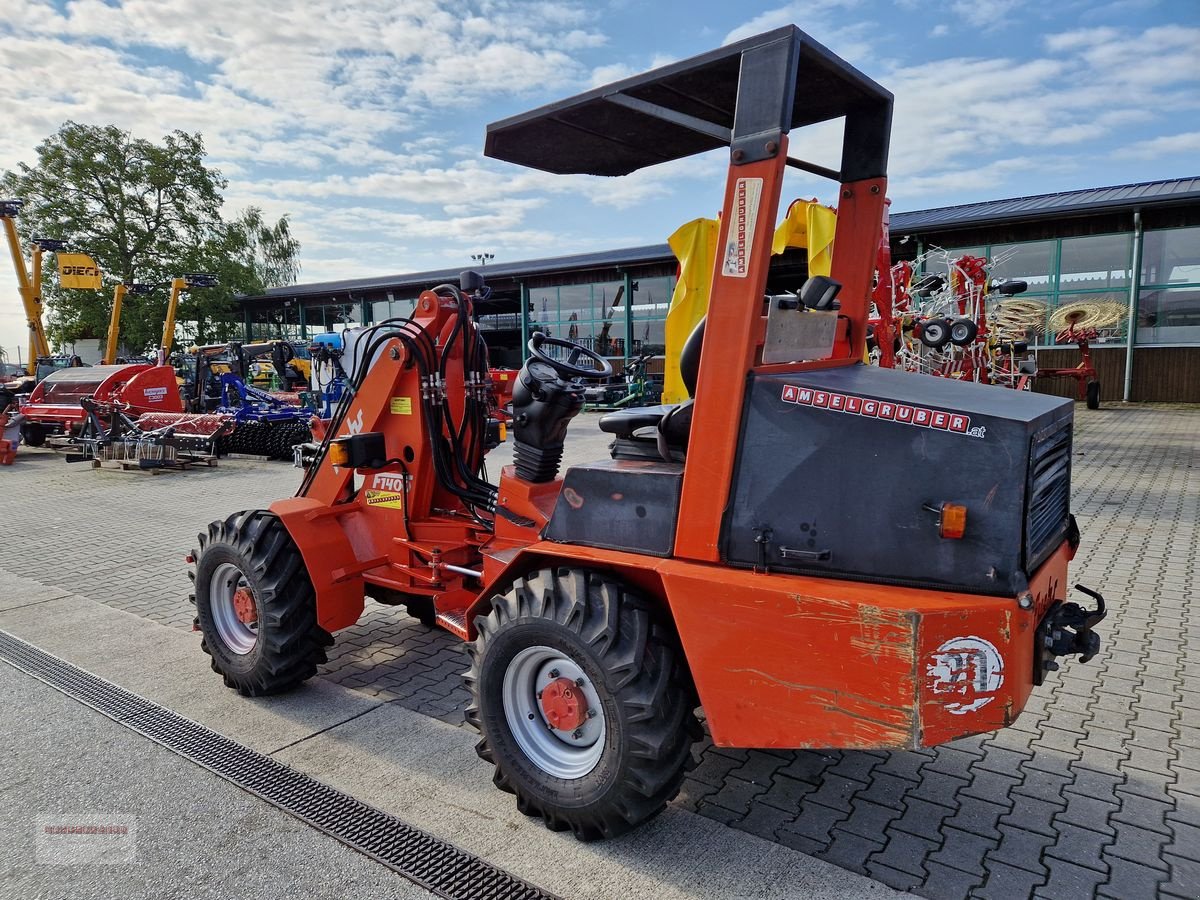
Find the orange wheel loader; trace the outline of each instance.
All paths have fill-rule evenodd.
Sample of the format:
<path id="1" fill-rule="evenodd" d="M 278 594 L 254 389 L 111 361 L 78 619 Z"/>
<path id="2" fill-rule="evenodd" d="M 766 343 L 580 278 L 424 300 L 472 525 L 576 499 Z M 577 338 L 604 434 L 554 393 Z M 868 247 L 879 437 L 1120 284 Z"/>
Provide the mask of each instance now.
<path id="1" fill-rule="evenodd" d="M 678 790 L 700 730 L 698 706 L 717 745 L 768 748 L 920 748 L 1008 726 L 1061 657 L 1096 654 L 1103 599 L 1093 609 L 1067 600 L 1067 570 L 1080 538 L 1069 510 L 1072 404 L 1058 398 L 925 377 L 862 365 L 874 265 L 884 205 L 892 96 L 795 27 L 787 26 L 488 126 L 487 155 L 551 172 L 619 176 L 644 167 L 725 146 L 729 161 L 710 308 L 682 352 L 681 367 L 691 398 L 680 405 L 620 410 L 599 420 L 613 439 L 611 458 L 561 470 L 564 439 L 589 381 L 610 375 L 609 362 L 584 346 L 534 333 L 512 394 L 513 462 L 493 485 L 480 475 L 497 430 L 488 418 L 488 352 L 471 310 L 483 282 L 475 272 L 421 293 L 413 316 L 363 328 L 344 358 L 350 383 L 322 442 L 304 450 L 307 469 L 297 496 L 211 524 L 193 555 L 197 623 L 216 672 L 245 696 L 282 692 L 313 676 L 336 632 L 358 622 L 366 599 L 398 605 L 468 641 L 469 722 L 481 733 L 477 751 L 524 812 L 584 840 L 619 835 L 658 813 Z M 767 272 L 785 165 L 830 177 L 840 185 L 833 273 L 810 278 L 798 294 L 766 295 Z M 837 118 L 845 121 L 839 171 L 789 155 L 789 132 Z"/>

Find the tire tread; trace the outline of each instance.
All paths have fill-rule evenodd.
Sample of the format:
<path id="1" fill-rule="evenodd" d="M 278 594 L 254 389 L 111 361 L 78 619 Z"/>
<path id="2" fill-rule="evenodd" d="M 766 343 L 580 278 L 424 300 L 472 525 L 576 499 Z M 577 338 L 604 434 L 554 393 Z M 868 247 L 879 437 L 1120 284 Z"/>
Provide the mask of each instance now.
<path id="1" fill-rule="evenodd" d="M 314 589 L 297 547 L 280 519 L 267 510 L 252 510 L 232 514 L 224 520 L 211 523 L 206 533 L 198 535 L 199 549 L 192 554 L 198 566 L 203 554 L 218 546 L 230 548 L 245 560 L 248 570 L 257 577 L 261 619 L 270 626 L 259 630 L 260 653 L 258 662 L 250 672 L 244 673 L 224 669 L 210 647 L 210 636 L 205 633 L 200 646 L 211 656 L 213 669 L 222 674 L 225 684 L 245 696 L 261 696 L 289 691 L 317 673 L 317 666 L 327 661 L 326 648 L 333 644 L 333 637 L 317 623 Z"/>
<path id="2" fill-rule="evenodd" d="M 556 831 L 570 829 L 579 840 L 610 839 L 628 831 L 660 812 L 679 791 L 686 771 L 695 765 L 690 747 L 703 734 L 694 713 L 695 694 L 673 631 L 656 619 L 654 608 L 622 583 L 589 569 L 538 570 L 520 579 L 508 592 L 494 597 L 489 613 L 474 620 L 479 637 L 467 647 L 471 665 L 463 677 L 472 697 L 465 718 L 482 735 L 476 746 L 477 755 L 495 766 L 494 782 L 501 790 L 516 794 L 518 809 Z M 572 631 L 594 653 L 593 661 L 606 671 L 607 681 L 621 708 L 628 749 L 619 783 L 610 788 L 600 803 L 577 808 L 556 807 L 524 789 L 508 773 L 503 755 L 487 738 L 480 711 L 482 694 L 481 673 L 490 642 L 517 622 L 549 619 Z"/>

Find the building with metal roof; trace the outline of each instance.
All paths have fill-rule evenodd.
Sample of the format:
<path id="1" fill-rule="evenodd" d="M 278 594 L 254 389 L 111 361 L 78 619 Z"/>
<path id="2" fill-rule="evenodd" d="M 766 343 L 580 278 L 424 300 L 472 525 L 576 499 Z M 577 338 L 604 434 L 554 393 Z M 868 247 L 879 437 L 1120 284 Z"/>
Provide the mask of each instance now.
<path id="1" fill-rule="evenodd" d="M 1200 176 L 891 213 L 893 254 L 934 268 L 940 259 L 969 252 L 994 259 L 993 277 L 1023 279 L 1031 285 L 1027 297 L 1043 301 L 1050 312 L 1063 305 L 1094 300 L 1123 303 L 1129 315 L 1118 325 L 1104 330 L 1093 352 L 1106 399 L 1200 402 Z M 666 243 L 607 251 L 491 264 L 483 267 L 492 296 L 477 308 L 495 364 L 516 367 L 522 362 L 527 335 L 536 328 L 601 347 L 617 361 L 663 352 L 663 323 L 674 287 L 677 263 Z M 288 286 L 241 299 L 247 340 L 281 336 L 295 337 L 409 313 L 419 292 L 438 283 L 455 282 L 464 267 Z M 772 267 L 773 288 L 796 288 L 808 272 L 803 251 L 788 251 Z M 1079 350 L 1056 347 L 1048 334 L 1038 358 L 1047 368 L 1075 365 Z"/>
<path id="2" fill-rule="evenodd" d="M 892 231 L 902 234 L 917 232 L 930 233 L 984 225 L 994 225 L 1037 220 L 1066 219 L 1105 213 L 1118 213 L 1150 208 L 1159 209 L 1175 205 L 1186 206 L 1200 204 L 1200 177 L 1183 178 L 1063 192 L 898 213 L 892 215 Z"/>

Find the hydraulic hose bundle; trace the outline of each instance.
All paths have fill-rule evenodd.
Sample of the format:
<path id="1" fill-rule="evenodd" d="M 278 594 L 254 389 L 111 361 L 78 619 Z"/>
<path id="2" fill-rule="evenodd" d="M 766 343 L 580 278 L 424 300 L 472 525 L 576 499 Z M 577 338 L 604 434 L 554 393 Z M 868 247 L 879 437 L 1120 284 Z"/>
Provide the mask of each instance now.
<path id="1" fill-rule="evenodd" d="M 455 299 L 457 310 L 453 328 L 439 349 L 432 336 L 411 317 L 390 319 L 364 329 L 360 340 L 354 346 L 348 370 L 347 386 L 335 410 L 330 424 L 297 495 L 305 495 L 326 455 L 330 441 L 339 434 L 351 406 L 377 354 L 393 337 L 402 341 L 420 376 L 420 401 L 425 420 L 434 470 L 440 486 L 460 499 L 477 523 L 491 529 L 498 492 L 483 476 L 484 445 L 488 421 L 488 365 L 486 344 L 470 318 L 468 297 L 456 286 L 443 284 L 433 288 L 434 293 Z M 465 396 L 462 417 L 456 422 L 446 390 L 447 364 L 461 343 Z M 388 461 L 400 465 L 407 476 L 407 467 L 399 459 Z"/>

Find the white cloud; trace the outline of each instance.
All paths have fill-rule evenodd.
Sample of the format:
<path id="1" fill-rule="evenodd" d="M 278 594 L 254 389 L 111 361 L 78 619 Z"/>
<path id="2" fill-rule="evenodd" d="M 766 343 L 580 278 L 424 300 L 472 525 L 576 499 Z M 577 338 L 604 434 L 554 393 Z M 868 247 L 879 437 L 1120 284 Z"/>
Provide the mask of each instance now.
<path id="1" fill-rule="evenodd" d="M 1026 192 L 1022 176 L 1031 172 L 1068 174 L 1085 169 L 1096 148 L 1131 143 L 1151 128 L 1163 126 L 1169 111 L 1177 115 L 1200 110 L 1200 70 L 1194 60 L 1200 29 L 1189 25 L 1145 28 L 1084 27 L 1050 34 L 1006 54 L 995 40 L 959 43 L 960 55 L 944 59 L 928 53 L 924 62 L 891 61 L 881 50 L 891 46 L 886 31 L 839 28 L 840 15 L 830 15 L 842 3 L 831 1 L 814 4 L 792 3 L 761 13 L 726 36 L 727 42 L 796 20 L 841 55 L 856 44 L 856 64 L 895 94 L 889 190 L 906 201 L 961 192 L 977 197 Z M 939 19 L 939 9 L 948 11 L 978 31 L 1027 19 L 1032 7 L 1023 0 L 959 0 L 942 6 L 902 1 L 931 22 L 933 35 L 950 34 L 950 23 Z M 1138 142 L 1115 158 L 1156 159 L 1193 150 L 1193 137 L 1181 136 Z M 803 131 L 792 136 L 796 154 L 812 160 L 814 152 L 836 160 L 836 145 L 829 132 L 811 136 Z M 821 26 L 808 28 L 814 16 Z"/>
<path id="2" fill-rule="evenodd" d="M 777 28 L 795 24 L 811 37 L 852 63 L 861 64 L 871 59 L 874 36 L 878 36 L 877 24 L 872 21 L 861 21 L 862 17 L 856 14 L 856 8 L 862 5 L 862 0 L 796 0 L 783 6 L 764 12 L 729 32 L 722 43 L 728 44 Z"/>
<path id="3" fill-rule="evenodd" d="M 854 7 L 858 4 L 858 0 L 798 0 L 761 13 L 729 32 L 722 43 L 729 44 L 780 27 L 799 23 L 801 28 L 821 40 L 827 37 L 828 29 L 821 29 L 819 34 L 815 33 L 818 25 L 826 22 L 825 14 L 833 10 L 842 10 Z"/>
<path id="4" fill-rule="evenodd" d="M 952 10 L 970 25 L 987 30 L 992 30 L 1017 24 L 1020 20 L 1019 11 L 1025 4 L 1025 0 L 958 0 L 951 5 Z"/>
<path id="5" fill-rule="evenodd" d="M 916 208 L 909 198 L 917 198 L 933 194 L 960 193 L 967 195 L 987 195 L 990 188 L 1000 181 L 1035 170 L 1067 173 L 1070 169 L 1070 164 L 1062 160 L 1048 160 L 1044 157 L 1019 156 L 997 160 L 978 166 L 946 168 L 940 171 L 907 177 L 897 184 L 898 190 L 891 193 L 902 201 L 897 207 L 901 209 Z"/>
<path id="6" fill-rule="evenodd" d="M 1117 29 L 1110 27 L 1081 29 L 1049 35 L 1044 40 L 1044 45 L 1047 50 L 1053 52 L 1069 51 L 1110 42 L 1119 37 L 1120 33 Z"/>
<path id="7" fill-rule="evenodd" d="M 606 36 L 589 28 L 589 16 L 581 4 L 490 0 L 465 5 L 442 0 L 358 0 L 351 9 L 330 0 L 302 5 L 255 4 L 236 0 L 124 0 L 116 6 L 101 0 L 77 0 L 61 11 L 33 0 L 9 0 L 15 8 L 0 27 L 6 46 L 0 102 L 38 102 L 38 114 L 8 124 L 17 128 L 0 139 L 0 165 L 10 166 L 17 148 L 26 148 L 65 119 L 118 122 L 153 137 L 175 127 L 204 131 L 215 155 L 266 163 L 305 160 L 380 162 L 379 138 L 412 131 L 431 111 L 477 103 L 483 97 L 515 95 L 577 83 L 585 73 L 569 53 L 602 44 Z M 178 55 L 181 69 L 145 67 L 139 47 Z"/>
<path id="8" fill-rule="evenodd" d="M 1165 156 L 1188 155 L 1200 156 L 1200 131 L 1161 136 L 1156 138 L 1136 142 L 1113 153 L 1117 158 L 1142 160 L 1157 159 Z"/>
<path id="9" fill-rule="evenodd" d="M 946 190 L 972 183 L 986 189 L 987 181 L 964 170 L 967 160 L 994 179 L 1014 178 L 1026 166 L 1069 166 L 1072 148 L 1087 154 L 1098 142 L 1125 142 L 1139 133 L 1135 127 L 1163 120 L 1160 110 L 1197 108 L 1200 73 L 1194 62 L 1194 47 L 1200 44 L 1199 28 L 1151 28 L 1139 33 L 1109 29 L 1086 29 L 1051 35 L 1044 40 L 1046 56 L 1028 61 L 978 57 L 945 59 L 914 66 L 898 66 L 879 79 L 896 93 L 891 179 L 897 193 L 917 197 L 936 188 Z M 1171 149 L 1165 142 L 1139 151 L 1144 154 Z"/>
<path id="10" fill-rule="evenodd" d="M 34 145 L 69 118 L 92 124 L 114 123 L 150 139 L 176 128 L 203 132 L 212 161 L 231 177 L 228 206 L 260 205 L 270 217 L 291 212 L 293 229 L 302 242 L 305 280 L 438 267 L 484 248 L 512 259 L 663 239 L 668 232 L 651 207 L 688 217 L 713 213 L 721 201 L 722 152 L 658 166 L 618 179 L 551 175 L 481 158 L 478 127 L 498 105 L 583 90 L 661 65 L 715 42 L 699 25 L 618 56 L 626 41 L 599 26 L 608 9 L 573 0 L 317 0 L 304 4 L 258 4 L 237 0 L 3 0 L 0 108 L 7 112 L 0 134 L 0 170 L 32 158 Z M 1080 17 L 1081 26 L 1041 37 L 1035 3 L 898 0 L 904 12 L 858 0 L 775 0 L 725 36 L 727 42 L 794 22 L 896 93 L 890 190 L 902 209 L 961 194 L 969 199 L 1025 193 L 1029 172 L 1070 178 L 1096 159 L 1143 161 L 1193 158 L 1199 149 L 1196 131 L 1153 137 L 1200 110 L 1200 85 L 1195 58 L 1200 30 L 1189 23 L 1157 28 L 1109 27 L 1110 19 Z M 795 155 L 836 167 L 840 139 L 828 124 L 792 135 Z M 909 45 L 889 15 L 908 17 L 941 41 Z M 1003 43 L 979 32 L 1010 21 L 1027 23 L 1020 45 Z M 791 172 L 789 185 L 810 196 L 827 190 L 818 180 Z M 0 311 L 0 343 L 10 342 L 11 309 Z"/>
<path id="11" fill-rule="evenodd" d="M 613 63 L 597 67 L 592 70 L 590 77 L 591 86 L 598 87 L 622 80 L 636 74 L 641 70 L 624 63 Z"/>

